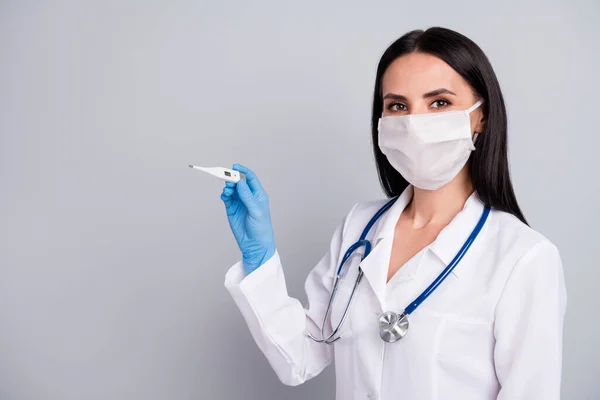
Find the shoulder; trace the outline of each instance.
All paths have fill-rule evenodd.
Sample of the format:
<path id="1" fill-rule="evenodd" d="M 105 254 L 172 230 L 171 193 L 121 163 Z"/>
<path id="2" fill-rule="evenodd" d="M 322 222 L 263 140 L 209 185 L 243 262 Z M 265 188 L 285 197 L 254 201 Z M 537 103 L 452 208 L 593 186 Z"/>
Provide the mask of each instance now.
<path id="1" fill-rule="evenodd" d="M 386 198 L 382 198 L 373 200 L 355 203 L 351 209 L 347 216 L 350 219 L 369 219 L 384 205 L 392 199 Z"/>
<path id="2" fill-rule="evenodd" d="M 513 247 L 518 247 L 526 250 L 541 246 L 556 249 L 556 246 L 546 237 L 541 233 L 523 222 L 515 216 L 510 213 L 493 209 L 491 215 L 490 224 L 501 245 Z"/>
<path id="3" fill-rule="evenodd" d="M 499 211 L 493 211 L 493 223 L 490 228 L 495 229 L 497 234 L 495 249 L 498 253 L 497 260 L 504 260 L 498 264 L 498 276 L 503 283 L 499 300 L 503 305 L 510 304 L 509 310 L 513 315 L 515 309 L 521 311 L 527 307 L 527 303 L 538 312 L 544 308 L 549 309 L 558 316 L 564 316 L 567 296 L 564 273 L 561 256 L 556 245 L 541 233 L 530 227 L 511 214 Z M 500 306 L 499 311 L 506 310 Z"/>
<path id="4" fill-rule="evenodd" d="M 387 198 L 379 199 L 355 203 L 346 215 L 344 222 L 344 232 L 357 226 L 364 226 L 375 214 L 384 205 L 391 199 Z"/>
<path id="5" fill-rule="evenodd" d="M 379 199 L 366 201 L 355 203 L 347 214 L 342 225 L 341 236 L 342 242 L 353 243 L 361 237 L 369 223 L 383 206 L 392 200 L 391 198 L 381 198 Z M 376 230 L 379 223 L 384 218 L 383 216 L 376 221 L 373 221 L 374 225 L 371 226 L 371 230 Z"/>
<path id="6" fill-rule="evenodd" d="M 490 245 L 498 255 L 508 261 L 505 265 L 510 270 L 508 274 L 525 273 L 530 273 L 534 274 L 545 273 L 552 269 L 562 272 L 562 266 L 560 254 L 557 246 L 541 233 L 526 224 L 510 213 L 497 210 L 492 210 L 489 227 L 489 238 L 494 241 Z"/>

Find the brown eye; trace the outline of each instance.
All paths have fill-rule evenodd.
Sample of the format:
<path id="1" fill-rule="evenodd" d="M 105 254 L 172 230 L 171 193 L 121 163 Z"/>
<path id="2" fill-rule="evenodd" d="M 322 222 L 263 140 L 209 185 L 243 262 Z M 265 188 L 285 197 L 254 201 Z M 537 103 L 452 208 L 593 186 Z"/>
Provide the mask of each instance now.
<path id="1" fill-rule="evenodd" d="M 398 111 L 405 111 L 407 110 L 406 106 L 400 103 L 390 103 L 387 108 L 388 108 L 389 111 L 397 112 Z"/>
<path id="2" fill-rule="evenodd" d="M 446 100 L 440 99 L 438 100 L 436 100 L 431 104 L 432 108 L 443 108 L 451 104 Z"/>

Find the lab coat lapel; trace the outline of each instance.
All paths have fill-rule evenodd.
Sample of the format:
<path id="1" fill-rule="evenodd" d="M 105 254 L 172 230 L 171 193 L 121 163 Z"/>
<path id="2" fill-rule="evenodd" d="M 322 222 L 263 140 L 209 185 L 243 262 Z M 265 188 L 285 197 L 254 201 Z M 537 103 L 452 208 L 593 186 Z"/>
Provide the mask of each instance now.
<path id="1" fill-rule="evenodd" d="M 386 288 L 387 274 L 391 253 L 391 246 L 392 240 L 385 238 L 378 242 L 367 257 L 360 263 L 360 267 L 363 271 L 365 276 L 378 299 L 381 305 L 382 309 L 385 309 Z"/>
<path id="2" fill-rule="evenodd" d="M 372 249 L 368 256 L 360 263 L 360 267 L 363 271 L 365 276 L 377 297 L 383 310 L 385 307 L 387 276 L 390 260 L 392 246 L 396 224 L 402 212 L 412 199 L 413 193 L 413 187 L 409 185 L 390 208 L 386 212 L 377 223 L 375 231 L 371 239 Z"/>

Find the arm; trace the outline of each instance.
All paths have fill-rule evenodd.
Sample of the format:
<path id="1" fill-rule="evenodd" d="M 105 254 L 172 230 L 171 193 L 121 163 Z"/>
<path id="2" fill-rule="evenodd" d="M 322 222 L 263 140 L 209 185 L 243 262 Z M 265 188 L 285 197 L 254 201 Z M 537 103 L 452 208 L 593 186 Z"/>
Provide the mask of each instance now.
<path id="1" fill-rule="evenodd" d="M 231 267 L 226 276 L 225 284 L 242 314 L 255 341 L 282 382 L 287 385 L 298 385 L 317 375 L 332 361 L 333 349 L 331 345 L 316 343 L 307 336 L 308 331 L 320 338 L 320 329 L 328 302 L 333 281 L 333 275 L 340 257 L 342 238 L 351 211 L 342 223 L 336 229 L 330 244 L 329 251 L 309 274 L 304 285 L 310 307 L 305 310 L 298 300 L 289 296 L 281 263 L 277 252 L 264 264 L 246 276 L 241 262 Z M 325 331 L 330 332 L 330 325 Z"/>
<path id="2" fill-rule="evenodd" d="M 525 254 L 513 269 L 497 307 L 494 331 L 496 341 L 494 357 L 497 376 L 501 386 L 497 400 L 551 400 L 560 398 L 563 326 L 566 304 L 566 292 L 561 259 L 556 247 L 546 241 L 538 244 Z"/>

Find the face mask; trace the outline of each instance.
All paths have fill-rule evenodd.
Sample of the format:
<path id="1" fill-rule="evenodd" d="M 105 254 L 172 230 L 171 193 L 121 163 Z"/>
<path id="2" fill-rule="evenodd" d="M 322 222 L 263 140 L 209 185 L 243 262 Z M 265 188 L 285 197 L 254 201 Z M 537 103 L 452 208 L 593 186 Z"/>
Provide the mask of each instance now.
<path id="1" fill-rule="evenodd" d="M 390 163 L 409 183 L 418 188 L 429 190 L 435 190 L 451 181 L 465 165 L 471 153 L 475 148 L 474 141 L 471 136 L 470 113 L 482 104 L 483 100 L 480 100 L 467 110 L 422 114 L 415 114 L 400 116 L 387 116 L 379 118 L 378 129 L 378 135 L 379 147 Z"/>

